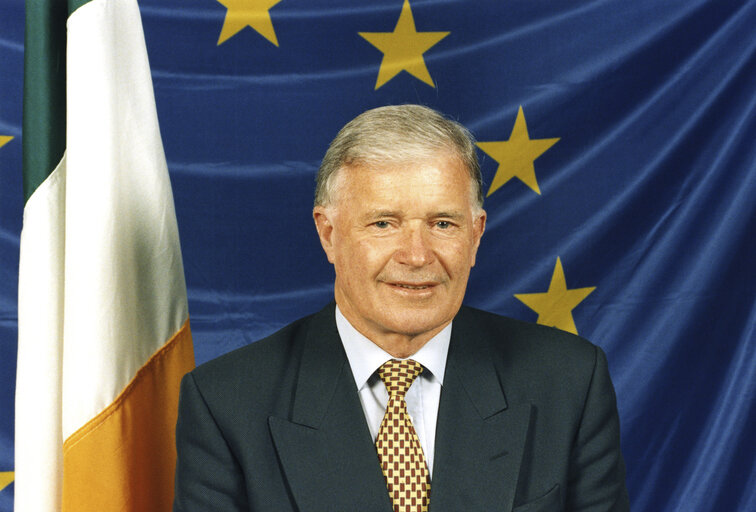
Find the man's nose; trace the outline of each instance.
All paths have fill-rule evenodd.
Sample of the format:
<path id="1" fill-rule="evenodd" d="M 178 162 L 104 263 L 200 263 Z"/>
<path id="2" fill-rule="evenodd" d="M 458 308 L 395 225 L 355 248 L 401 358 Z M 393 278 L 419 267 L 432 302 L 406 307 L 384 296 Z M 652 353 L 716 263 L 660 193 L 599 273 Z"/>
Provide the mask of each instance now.
<path id="1" fill-rule="evenodd" d="M 435 258 L 429 238 L 430 234 L 427 231 L 424 226 L 408 226 L 399 249 L 395 254 L 396 259 L 400 263 L 416 267 L 424 266 L 433 262 Z"/>

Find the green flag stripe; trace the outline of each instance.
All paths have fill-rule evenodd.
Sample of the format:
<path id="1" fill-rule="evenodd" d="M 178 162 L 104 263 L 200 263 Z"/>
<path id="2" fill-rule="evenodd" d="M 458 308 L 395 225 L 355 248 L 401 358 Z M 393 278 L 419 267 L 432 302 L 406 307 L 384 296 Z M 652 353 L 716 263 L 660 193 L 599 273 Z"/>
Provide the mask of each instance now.
<path id="1" fill-rule="evenodd" d="M 23 133 L 23 181 L 25 201 L 57 166 L 65 151 L 65 112 L 66 106 L 65 85 L 66 71 L 65 62 L 67 6 L 65 2 L 50 0 L 27 0 L 26 7 L 24 68 Z"/>
<path id="2" fill-rule="evenodd" d="M 26 201 L 57 166 L 63 155 L 66 145 L 66 22 L 69 14 L 90 0 L 26 0 L 24 70 L 23 129 L 22 145 L 23 155 L 23 178 L 24 200 Z"/>
<path id="3" fill-rule="evenodd" d="M 88 3 L 93 0 L 68 0 L 68 11 L 69 17 L 71 13 L 72 13 L 77 9 L 82 6 Z"/>

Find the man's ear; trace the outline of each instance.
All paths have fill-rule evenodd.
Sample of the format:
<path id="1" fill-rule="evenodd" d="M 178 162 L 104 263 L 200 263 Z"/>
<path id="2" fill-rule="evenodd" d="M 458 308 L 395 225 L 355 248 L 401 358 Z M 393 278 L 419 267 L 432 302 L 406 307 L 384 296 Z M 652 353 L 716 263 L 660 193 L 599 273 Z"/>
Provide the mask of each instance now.
<path id="1" fill-rule="evenodd" d="M 481 238 L 485 230 L 487 215 L 485 211 L 481 209 L 474 215 L 473 224 L 473 232 L 474 242 L 471 266 L 475 266 L 477 250 L 478 250 L 480 244 Z"/>
<path id="2" fill-rule="evenodd" d="M 333 208 L 330 208 L 322 206 L 315 206 L 313 210 L 313 217 L 320 241 L 330 263 L 334 264 L 333 235 Z"/>

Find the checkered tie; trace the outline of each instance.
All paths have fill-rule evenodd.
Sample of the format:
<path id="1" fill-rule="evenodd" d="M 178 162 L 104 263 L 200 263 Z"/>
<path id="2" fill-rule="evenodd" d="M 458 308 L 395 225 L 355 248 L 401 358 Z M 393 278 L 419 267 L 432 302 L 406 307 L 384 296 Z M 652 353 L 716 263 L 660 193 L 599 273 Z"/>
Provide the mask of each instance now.
<path id="1" fill-rule="evenodd" d="M 389 396 L 386 413 L 382 421 L 376 443 L 378 455 L 393 505 L 394 512 L 427 512 L 430 494 L 430 481 L 428 469 L 420 443 L 407 411 L 407 406 L 404 396 L 414 380 L 423 370 L 422 366 L 414 360 L 390 360 L 383 364 L 378 371 L 380 377 L 386 386 Z"/>

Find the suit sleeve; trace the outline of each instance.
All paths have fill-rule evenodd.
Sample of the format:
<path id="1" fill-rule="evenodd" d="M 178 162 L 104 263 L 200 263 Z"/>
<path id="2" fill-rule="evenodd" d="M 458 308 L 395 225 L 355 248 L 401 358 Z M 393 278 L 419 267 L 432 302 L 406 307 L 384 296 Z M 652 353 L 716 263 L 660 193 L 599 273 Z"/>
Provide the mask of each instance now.
<path id="1" fill-rule="evenodd" d="M 594 367 L 575 444 L 571 454 L 569 482 L 567 496 L 567 510 L 586 512 L 622 512 L 629 511 L 629 501 L 625 481 L 625 467 L 620 448 L 619 420 L 614 389 L 609 375 L 606 357 L 600 348 L 596 348 Z"/>
<path id="2" fill-rule="evenodd" d="M 183 378 L 181 385 L 176 433 L 177 462 L 175 477 L 175 494 L 173 508 L 174 512 L 214 511 L 227 512 L 247 510 L 247 502 L 242 471 L 214 418 L 191 372 Z"/>

